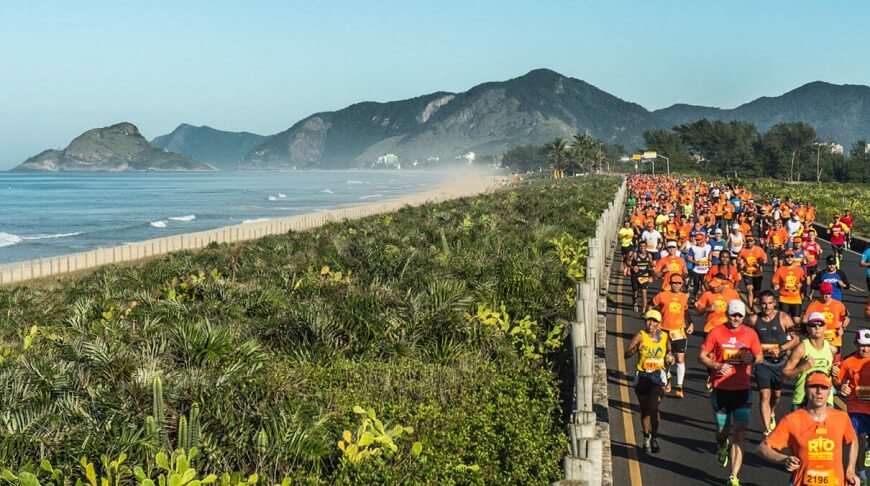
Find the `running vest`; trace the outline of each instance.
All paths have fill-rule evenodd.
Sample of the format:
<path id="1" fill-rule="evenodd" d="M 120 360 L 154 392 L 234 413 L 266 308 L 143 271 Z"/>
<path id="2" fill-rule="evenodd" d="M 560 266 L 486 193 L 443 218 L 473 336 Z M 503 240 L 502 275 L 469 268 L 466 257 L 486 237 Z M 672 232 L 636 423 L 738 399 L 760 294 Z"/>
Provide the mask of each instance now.
<path id="1" fill-rule="evenodd" d="M 759 338 L 764 356 L 764 364 L 772 366 L 784 366 L 785 362 L 785 353 L 781 353 L 779 357 L 775 358 L 770 354 L 769 350 L 773 348 L 780 348 L 789 341 L 788 333 L 782 328 L 781 321 L 781 311 L 777 311 L 774 318 L 770 322 L 765 322 L 759 314 L 755 322 L 754 328 Z"/>
<path id="2" fill-rule="evenodd" d="M 712 250 L 710 246 L 708 245 L 701 246 L 691 245 L 689 249 L 689 253 L 692 257 L 694 261 L 692 271 L 698 274 L 706 274 L 709 270 Z"/>
<path id="3" fill-rule="evenodd" d="M 645 258 L 638 253 L 631 262 L 632 272 L 633 276 L 641 282 L 639 283 L 649 283 L 651 280 L 651 257 L 648 252 Z M 634 267 L 638 267 L 635 271 Z"/>
<path id="4" fill-rule="evenodd" d="M 648 373 L 660 371 L 665 368 L 665 358 L 667 350 L 667 343 L 668 337 L 666 333 L 660 330 L 656 331 L 659 339 L 658 342 L 653 341 L 651 336 L 644 330 L 640 331 L 642 339 L 636 367 L 636 371 Z"/>
<path id="5" fill-rule="evenodd" d="M 744 236 L 741 232 L 738 238 L 738 233 L 733 233 L 730 240 L 729 245 L 729 249 L 732 255 L 736 257 L 737 255 L 742 249 L 744 245 Z"/>
<path id="6" fill-rule="evenodd" d="M 830 378 L 834 359 L 833 347 L 826 341 L 821 351 L 816 349 L 809 339 L 805 339 L 802 341 L 805 351 L 805 358 L 811 358 L 815 361 L 812 368 L 800 374 L 797 378 L 792 403 L 795 405 L 801 405 L 805 399 L 805 382 L 808 375 L 813 372 L 820 371 L 826 373 Z M 831 393 L 828 400 L 828 405 L 833 406 L 834 393 Z"/>

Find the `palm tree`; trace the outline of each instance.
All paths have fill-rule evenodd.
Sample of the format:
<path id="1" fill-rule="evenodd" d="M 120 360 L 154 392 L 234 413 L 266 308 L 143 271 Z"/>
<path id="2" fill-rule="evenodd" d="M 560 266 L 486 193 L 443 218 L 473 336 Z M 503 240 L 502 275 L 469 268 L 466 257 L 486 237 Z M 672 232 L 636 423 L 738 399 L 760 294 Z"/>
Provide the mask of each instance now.
<path id="1" fill-rule="evenodd" d="M 568 158 L 568 145 L 565 139 L 557 137 L 546 144 L 547 157 L 556 169 L 563 169 L 566 161 Z"/>

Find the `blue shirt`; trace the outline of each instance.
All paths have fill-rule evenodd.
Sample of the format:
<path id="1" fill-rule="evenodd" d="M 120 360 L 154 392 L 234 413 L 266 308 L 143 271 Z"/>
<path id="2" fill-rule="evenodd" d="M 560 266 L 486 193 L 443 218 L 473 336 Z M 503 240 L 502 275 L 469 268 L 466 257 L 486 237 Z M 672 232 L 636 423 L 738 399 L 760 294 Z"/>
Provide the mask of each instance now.
<path id="1" fill-rule="evenodd" d="M 870 248 L 865 249 L 865 250 L 862 255 L 861 261 L 865 263 L 870 263 Z M 866 267 L 866 274 L 867 278 L 870 278 L 870 267 Z"/>
<path id="2" fill-rule="evenodd" d="M 839 301 L 842 301 L 842 292 L 839 283 L 842 279 L 839 273 L 835 272 L 831 273 L 823 272 L 820 276 L 820 282 L 825 283 L 823 282 L 831 283 L 833 289 L 832 298 Z"/>

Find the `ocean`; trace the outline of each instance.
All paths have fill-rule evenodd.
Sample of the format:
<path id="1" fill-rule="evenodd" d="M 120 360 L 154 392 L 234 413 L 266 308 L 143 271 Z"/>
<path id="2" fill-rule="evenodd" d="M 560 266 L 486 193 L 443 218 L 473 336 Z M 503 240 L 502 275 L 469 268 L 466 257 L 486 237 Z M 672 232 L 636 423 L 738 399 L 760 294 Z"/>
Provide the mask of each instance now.
<path id="1" fill-rule="evenodd" d="M 247 222 L 267 220 L 368 203 L 423 191 L 445 180 L 445 173 L 417 171 L 295 171 L 287 172 L 155 173 L 16 173 L 0 172 L 0 264 L 67 254 L 160 237 L 211 229 Z"/>

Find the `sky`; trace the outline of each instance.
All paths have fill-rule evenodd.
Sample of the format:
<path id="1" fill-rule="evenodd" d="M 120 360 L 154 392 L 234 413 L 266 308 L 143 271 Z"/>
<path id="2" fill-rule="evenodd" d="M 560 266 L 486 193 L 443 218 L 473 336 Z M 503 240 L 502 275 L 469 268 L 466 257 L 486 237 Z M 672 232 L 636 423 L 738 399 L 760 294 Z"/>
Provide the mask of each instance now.
<path id="1" fill-rule="evenodd" d="M 7 169 L 48 148 L 62 148 L 83 131 L 129 120 L 149 139 L 171 132 L 180 122 L 269 135 L 282 131 L 314 112 L 335 110 L 360 101 L 395 101 L 437 91 L 461 92 L 483 82 L 511 79 L 537 68 L 547 68 L 590 83 L 614 95 L 652 110 L 683 103 L 731 108 L 761 96 L 776 96 L 816 79 L 838 84 L 870 84 L 870 61 L 867 36 L 870 1 L 697 0 L 687 1 L 541 1 L 289 1 L 151 0 L 142 2 L 41 0 L 37 2 L 0 0 L 0 169 Z"/>

